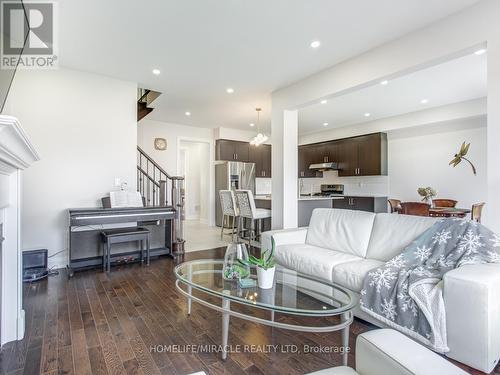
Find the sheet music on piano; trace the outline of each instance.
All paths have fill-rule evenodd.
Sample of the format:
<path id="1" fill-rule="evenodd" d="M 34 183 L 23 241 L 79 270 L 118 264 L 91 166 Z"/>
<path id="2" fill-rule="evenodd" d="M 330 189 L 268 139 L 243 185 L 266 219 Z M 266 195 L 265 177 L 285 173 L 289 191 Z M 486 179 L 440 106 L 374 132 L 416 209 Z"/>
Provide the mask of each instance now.
<path id="1" fill-rule="evenodd" d="M 143 207 L 143 201 L 141 196 L 139 192 L 123 191 L 114 191 L 110 193 L 110 203 L 112 208 L 117 208 L 138 207 Z"/>

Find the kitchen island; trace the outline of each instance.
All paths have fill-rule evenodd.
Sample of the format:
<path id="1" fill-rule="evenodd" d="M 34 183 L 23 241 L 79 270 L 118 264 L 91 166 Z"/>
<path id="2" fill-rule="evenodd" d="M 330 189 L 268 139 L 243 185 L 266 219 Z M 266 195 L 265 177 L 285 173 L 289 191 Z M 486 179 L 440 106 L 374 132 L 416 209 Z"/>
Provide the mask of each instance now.
<path id="1" fill-rule="evenodd" d="M 308 226 L 313 210 L 317 208 L 335 208 L 357 210 L 372 212 L 377 213 L 384 212 L 388 212 L 387 203 L 387 196 L 378 194 L 351 194 L 347 195 L 336 195 L 328 196 L 306 195 L 301 195 L 298 199 L 298 226 L 301 227 Z"/>

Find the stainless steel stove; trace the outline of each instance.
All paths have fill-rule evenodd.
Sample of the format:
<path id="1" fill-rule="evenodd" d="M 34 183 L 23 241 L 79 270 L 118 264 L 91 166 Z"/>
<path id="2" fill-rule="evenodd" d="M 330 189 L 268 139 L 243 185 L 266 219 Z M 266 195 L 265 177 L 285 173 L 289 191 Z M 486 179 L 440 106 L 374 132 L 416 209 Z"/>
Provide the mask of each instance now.
<path id="1" fill-rule="evenodd" d="M 344 193 L 344 185 L 340 184 L 323 184 L 320 186 L 321 192 L 313 194 L 315 195 L 313 196 L 321 196 L 326 197 L 343 195 Z"/>

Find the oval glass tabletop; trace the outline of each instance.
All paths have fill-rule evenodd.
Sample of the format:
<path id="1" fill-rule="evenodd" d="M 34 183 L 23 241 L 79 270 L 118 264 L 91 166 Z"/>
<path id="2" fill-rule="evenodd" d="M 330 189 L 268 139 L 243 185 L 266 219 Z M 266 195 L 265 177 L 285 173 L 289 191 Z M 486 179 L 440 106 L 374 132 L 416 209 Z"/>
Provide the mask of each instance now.
<path id="1" fill-rule="evenodd" d="M 276 269 L 274 286 L 270 289 L 262 289 L 257 286 L 245 288 L 239 286 L 238 280 L 225 280 L 222 275 L 224 260 L 195 260 L 183 263 L 177 266 L 174 271 L 175 275 L 179 281 L 193 288 L 221 298 L 229 299 L 235 302 L 278 312 L 307 316 L 330 316 L 340 314 L 350 310 L 355 307 L 355 297 L 350 291 L 338 285 L 330 283 L 278 266 Z M 252 268 L 250 277 L 256 280 L 256 269 Z"/>

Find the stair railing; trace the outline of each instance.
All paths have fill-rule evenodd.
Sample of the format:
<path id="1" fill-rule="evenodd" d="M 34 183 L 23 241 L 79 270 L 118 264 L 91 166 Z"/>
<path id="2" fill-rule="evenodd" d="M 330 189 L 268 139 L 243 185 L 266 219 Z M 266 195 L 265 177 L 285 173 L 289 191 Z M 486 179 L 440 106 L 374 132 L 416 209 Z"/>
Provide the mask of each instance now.
<path id="1" fill-rule="evenodd" d="M 146 206 L 172 206 L 176 211 L 172 226 L 173 235 L 172 240 L 174 248 L 173 250 L 174 254 L 184 254 L 184 235 L 183 231 L 184 209 L 184 177 L 170 175 L 156 162 L 138 146 L 137 149 L 137 189 L 144 198 Z"/>
<path id="2" fill-rule="evenodd" d="M 162 167 L 138 146 L 137 149 L 137 188 L 141 195 L 144 197 L 146 206 L 173 206 L 173 200 L 172 193 L 174 188 L 173 183 L 174 180 L 184 180 L 184 177 L 172 176 L 165 171 Z"/>

